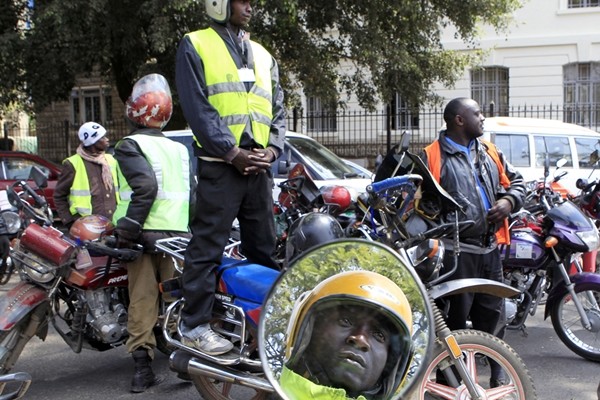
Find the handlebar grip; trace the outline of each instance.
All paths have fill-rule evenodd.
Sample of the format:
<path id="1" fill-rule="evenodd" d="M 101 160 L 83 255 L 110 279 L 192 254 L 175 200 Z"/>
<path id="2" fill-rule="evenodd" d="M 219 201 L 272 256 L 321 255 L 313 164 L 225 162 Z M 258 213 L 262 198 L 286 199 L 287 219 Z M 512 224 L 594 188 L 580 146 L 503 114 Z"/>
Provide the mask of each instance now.
<path id="1" fill-rule="evenodd" d="M 378 182 L 375 182 L 367 186 L 366 190 L 370 193 L 377 193 L 399 186 L 403 185 L 411 181 L 422 181 L 422 176 L 415 174 L 408 174 L 410 175 L 405 175 L 390 177 Z"/>

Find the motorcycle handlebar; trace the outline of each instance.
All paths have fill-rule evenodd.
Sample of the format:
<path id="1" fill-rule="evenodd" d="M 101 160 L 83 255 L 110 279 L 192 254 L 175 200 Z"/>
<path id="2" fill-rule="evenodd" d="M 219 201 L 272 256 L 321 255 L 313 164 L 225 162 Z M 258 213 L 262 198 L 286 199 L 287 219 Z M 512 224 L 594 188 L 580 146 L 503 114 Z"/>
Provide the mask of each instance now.
<path id="1" fill-rule="evenodd" d="M 48 204 L 47 203 L 46 199 L 36 193 L 34 189 L 29 186 L 26 181 L 19 181 L 19 186 L 21 186 L 33 199 L 35 204 L 40 207 L 44 207 Z"/>
<path id="2" fill-rule="evenodd" d="M 117 248 L 111 247 L 104 243 L 100 242 L 90 242 L 85 242 L 85 247 L 89 250 L 104 255 L 109 256 L 123 262 L 129 262 L 133 261 L 138 258 L 141 254 L 143 249 L 138 244 L 136 248 Z M 116 240 L 110 242 L 108 241 L 105 243 L 116 243 Z"/>
<path id="3" fill-rule="evenodd" d="M 366 189 L 368 193 L 379 193 L 383 191 L 403 185 L 409 182 L 417 183 L 422 181 L 422 176 L 417 174 L 410 174 L 408 175 L 404 175 L 387 178 L 381 181 L 372 183 L 373 184 L 368 185 Z"/>
<path id="4" fill-rule="evenodd" d="M 419 234 L 417 234 L 403 241 L 397 243 L 398 248 L 407 248 L 412 246 L 416 243 L 427 239 L 436 238 L 442 238 L 447 236 L 454 230 L 456 226 L 456 222 L 449 222 L 437 226 Z M 459 232 L 465 229 L 474 225 L 476 221 L 470 220 L 458 222 L 458 228 Z"/>

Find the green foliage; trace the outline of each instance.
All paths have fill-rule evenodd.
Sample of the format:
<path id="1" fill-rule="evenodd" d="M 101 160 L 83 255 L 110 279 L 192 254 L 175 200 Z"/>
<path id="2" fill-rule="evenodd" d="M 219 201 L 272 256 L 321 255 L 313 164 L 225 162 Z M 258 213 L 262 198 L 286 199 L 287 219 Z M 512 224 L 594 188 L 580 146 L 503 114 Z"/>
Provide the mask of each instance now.
<path id="1" fill-rule="evenodd" d="M 17 0 L 13 1 L 5 1 L 0 3 L 0 117 L 3 117 L 8 111 L 20 108 L 26 108 L 28 102 L 25 96 L 25 88 L 24 67 L 22 55 L 24 43 L 24 30 L 26 26 L 27 14 L 27 0 Z"/>
<path id="2" fill-rule="evenodd" d="M 509 14 L 521 4 L 518 0 L 354 0 L 318 2 L 311 0 L 254 0 L 254 15 L 249 28 L 253 38 L 267 47 L 279 62 L 283 85 L 289 105 L 298 99 L 292 94 L 299 89 L 334 106 L 340 104 L 352 94 L 356 95 L 362 107 L 373 108 L 378 101 L 388 101 L 396 91 L 415 105 L 435 100 L 430 85 L 436 81 L 450 87 L 470 60 L 468 56 L 447 52 L 440 45 L 440 32 L 444 26 L 453 24 L 462 40 L 475 44 L 478 23 L 488 23 L 500 29 L 506 28 Z M 136 79 L 149 72 L 163 73 L 170 82 L 174 82 L 174 61 L 178 42 L 185 33 L 206 26 L 204 2 L 196 0 L 36 0 L 31 29 L 24 31 L 15 28 L 26 10 L 27 0 L 11 0 L 0 5 L 0 83 L 0 104 L 4 106 L 12 101 L 32 97 L 38 110 L 53 101 L 67 99 L 77 75 L 90 75 L 94 69 L 116 84 L 121 100 L 126 100 Z"/>

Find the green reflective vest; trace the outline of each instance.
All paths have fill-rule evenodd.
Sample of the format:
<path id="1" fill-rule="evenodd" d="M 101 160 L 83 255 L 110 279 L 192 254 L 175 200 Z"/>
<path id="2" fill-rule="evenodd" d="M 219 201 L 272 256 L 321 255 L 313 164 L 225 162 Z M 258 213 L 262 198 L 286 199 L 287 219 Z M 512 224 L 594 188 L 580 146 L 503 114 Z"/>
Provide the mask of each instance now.
<path id="1" fill-rule="evenodd" d="M 189 155 L 185 146 L 166 138 L 143 135 L 133 135 L 125 138 L 133 140 L 138 144 L 147 161 L 151 166 L 156 178 L 158 189 L 157 196 L 143 225 L 143 230 L 160 230 L 185 232 L 188 230 L 190 186 L 189 175 Z M 122 172 L 118 167 L 120 201 L 113 217 L 113 222 L 116 226 L 119 219 L 126 216 L 133 192 Z"/>
<path id="2" fill-rule="evenodd" d="M 360 395 L 354 399 L 347 396 L 344 389 L 329 387 L 316 384 L 292 371 L 285 366 L 283 366 L 279 382 L 280 386 L 287 396 L 288 400 L 305 400 L 309 399 L 314 400 L 367 400 L 364 396 Z"/>
<path id="3" fill-rule="evenodd" d="M 91 192 L 87 173 L 83 159 L 80 155 L 76 154 L 64 160 L 63 162 L 68 161 L 73 165 L 75 172 L 73 183 L 71 187 L 68 200 L 70 206 L 69 210 L 72 215 L 78 214 L 82 216 L 91 215 L 92 209 Z M 115 192 L 118 193 L 117 180 L 117 163 L 113 156 L 109 154 L 104 154 L 109 165 L 115 187 Z M 119 202 L 119 198 L 117 194 L 117 203 Z"/>
<path id="4" fill-rule="evenodd" d="M 256 81 L 248 93 L 244 84 L 239 78 L 238 69 L 225 44 L 216 31 L 210 28 L 186 34 L 203 62 L 208 93 L 208 101 L 219 113 L 222 120 L 230 129 L 239 145 L 241 136 L 246 125 L 251 122 L 253 137 L 256 142 L 266 148 L 268 144 L 271 123 L 273 118 L 272 109 L 272 92 L 271 71 L 272 57 L 262 46 L 254 42 L 250 41 L 254 58 L 254 72 Z"/>

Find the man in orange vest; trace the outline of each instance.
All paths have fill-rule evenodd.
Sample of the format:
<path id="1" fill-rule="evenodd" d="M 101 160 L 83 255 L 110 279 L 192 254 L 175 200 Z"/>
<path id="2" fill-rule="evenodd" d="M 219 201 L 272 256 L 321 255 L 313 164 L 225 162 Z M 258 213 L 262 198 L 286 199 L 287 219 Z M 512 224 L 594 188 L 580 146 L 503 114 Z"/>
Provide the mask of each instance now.
<path id="1" fill-rule="evenodd" d="M 501 259 L 497 244 L 510 240 L 506 219 L 510 213 L 522 207 L 526 190 L 522 176 L 508 163 L 501 152 L 492 143 L 482 140 L 484 117 L 477 102 L 468 98 L 456 98 L 449 102 L 444 111 L 446 126 L 437 140 L 425 148 L 425 161 L 433 176 L 461 207 L 457 214 L 458 220 L 474 220 L 476 224 L 460 233 L 460 251 L 458 259 L 458 269 L 450 279 L 471 278 L 485 278 L 499 281 L 503 280 Z M 475 329 L 495 334 L 503 311 L 503 299 L 492 295 L 466 293 L 449 297 L 448 326 L 453 330 L 466 328 L 466 322 L 469 317 Z M 502 385 L 504 378 L 496 363 L 492 363 L 491 387 Z M 444 261 L 444 269 L 451 269 L 454 264 L 453 246 L 449 243 Z M 455 218 L 449 212 L 444 218 Z"/>

